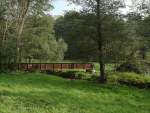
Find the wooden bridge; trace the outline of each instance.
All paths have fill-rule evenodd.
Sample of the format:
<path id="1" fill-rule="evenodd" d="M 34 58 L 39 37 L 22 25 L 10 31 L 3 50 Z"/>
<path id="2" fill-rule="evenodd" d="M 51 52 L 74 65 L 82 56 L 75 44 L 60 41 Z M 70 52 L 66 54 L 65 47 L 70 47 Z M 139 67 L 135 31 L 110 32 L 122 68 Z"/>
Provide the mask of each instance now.
<path id="1" fill-rule="evenodd" d="M 7 66 L 9 70 L 10 69 L 14 70 L 14 69 L 26 71 L 36 71 L 34 70 L 41 71 L 60 71 L 72 69 L 82 69 L 86 71 L 91 71 L 93 68 L 93 64 L 91 63 L 21 63 L 17 64 L 10 64 Z"/>

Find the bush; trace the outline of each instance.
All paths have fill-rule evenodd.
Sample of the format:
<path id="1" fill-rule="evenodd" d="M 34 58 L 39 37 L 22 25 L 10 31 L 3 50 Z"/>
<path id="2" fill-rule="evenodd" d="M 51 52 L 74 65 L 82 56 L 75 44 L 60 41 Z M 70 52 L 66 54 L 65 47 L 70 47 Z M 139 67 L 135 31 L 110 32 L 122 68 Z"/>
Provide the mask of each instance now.
<path id="1" fill-rule="evenodd" d="M 75 79 L 75 72 L 73 71 L 70 71 L 66 72 L 59 72 L 57 75 L 61 77 L 66 78 Z"/>
<path id="2" fill-rule="evenodd" d="M 91 76 L 89 75 L 91 74 L 89 74 L 85 72 L 77 72 L 75 73 L 76 77 L 76 78 L 81 79 L 86 79 Z"/>
<path id="3" fill-rule="evenodd" d="M 90 78 L 91 74 L 85 72 L 75 71 L 68 71 L 66 72 L 60 72 L 54 73 L 57 75 L 64 78 L 75 79 L 86 79 Z"/>
<path id="4" fill-rule="evenodd" d="M 109 76 L 108 77 L 108 82 L 111 83 L 115 83 L 116 84 L 117 83 L 129 85 L 134 86 L 136 86 L 140 88 L 148 88 L 146 87 L 150 88 L 150 77 L 134 73 L 115 73 Z"/>
<path id="5" fill-rule="evenodd" d="M 116 70 L 116 71 L 123 72 L 130 72 L 141 73 L 141 71 L 138 65 L 130 63 L 124 63 L 120 65 Z"/>

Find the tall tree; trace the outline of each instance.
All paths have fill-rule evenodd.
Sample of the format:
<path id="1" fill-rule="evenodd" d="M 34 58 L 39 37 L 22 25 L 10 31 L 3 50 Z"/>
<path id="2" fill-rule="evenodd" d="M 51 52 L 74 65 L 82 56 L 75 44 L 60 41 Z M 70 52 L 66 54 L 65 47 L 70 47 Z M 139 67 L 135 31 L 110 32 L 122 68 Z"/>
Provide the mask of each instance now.
<path id="1" fill-rule="evenodd" d="M 97 23 L 95 27 L 97 28 L 97 44 L 99 49 L 99 53 L 98 57 L 99 56 L 100 72 L 100 80 L 103 84 L 106 80 L 105 68 L 104 55 L 104 38 L 106 38 L 102 35 L 102 31 L 103 27 L 102 24 L 104 20 L 104 17 L 108 15 L 117 15 L 119 7 L 123 7 L 122 1 L 118 0 L 85 0 L 87 1 L 83 0 L 71 0 L 74 2 L 78 4 L 81 4 L 83 7 L 83 11 L 86 13 L 92 13 L 96 15 L 97 19 L 96 23 Z"/>
<path id="2" fill-rule="evenodd" d="M 97 6 L 95 7 L 97 7 L 96 12 L 97 10 L 96 14 L 97 18 L 97 35 L 98 41 L 99 53 L 99 57 L 100 71 L 100 76 L 101 74 L 100 79 L 101 82 L 105 82 L 106 80 L 105 72 L 105 68 L 104 65 L 105 67 L 103 56 L 103 42 L 102 31 L 101 33 L 102 29 L 101 31 L 102 27 L 102 22 L 101 24 L 102 21 L 100 13 L 101 14 L 100 4 L 100 0 L 96 0 L 97 4 L 96 2 Z"/>
<path id="3" fill-rule="evenodd" d="M 36 14 L 40 15 L 44 14 L 44 12 L 48 10 L 50 7 L 51 6 L 49 0 L 7 0 L 4 2 L 8 3 L 7 8 L 7 12 L 11 12 L 11 13 L 14 18 L 14 22 L 16 30 L 15 29 L 16 35 L 16 41 L 17 57 L 17 61 L 20 62 L 21 62 L 21 37 L 23 30 L 25 22 L 27 15 L 31 15 L 36 13 Z M 8 13 L 8 15 L 6 17 L 10 15 L 10 13 Z"/>
<path id="4" fill-rule="evenodd" d="M 4 59 L 6 59 L 6 61 L 9 56 L 13 59 L 15 58 L 14 62 L 21 62 L 21 60 L 22 52 L 21 52 L 23 44 L 22 39 L 23 41 L 22 37 L 24 37 L 22 33 L 23 33 L 26 22 L 25 22 L 27 17 L 32 15 L 36 15 L 41 16 L 45 15 L 45 12 L 50 10 L 50 8 L 52 8 L 51 4 L 51 0 L 1 0 L 0 3 L 0 42 L 0 63 L 5 61 Z M 10 53 L 12 54 L 9 54 Z"/>
<path id="5" fill-rule="evenodd" d="M 67 46 L 65 42 L 61 39 L 57 40 L 54 35 L 54 30 L 53 28 L 54 24 L 54 20 L 52 16 L 46 15 L 41 17 L 41 16 L 34 15 L 27 17 L 26 24 L 25 22 L 25 27 L 22 35 L 22 47 L 21 45 L 22 51 L 22 58 L 27 60 L 30 62 L 32 58 L 33 60 L 35 59 L 39 61 L 52 61 L 63 60 L 64 56 L 65 51 L 66 53 L 67 47 Z"/>

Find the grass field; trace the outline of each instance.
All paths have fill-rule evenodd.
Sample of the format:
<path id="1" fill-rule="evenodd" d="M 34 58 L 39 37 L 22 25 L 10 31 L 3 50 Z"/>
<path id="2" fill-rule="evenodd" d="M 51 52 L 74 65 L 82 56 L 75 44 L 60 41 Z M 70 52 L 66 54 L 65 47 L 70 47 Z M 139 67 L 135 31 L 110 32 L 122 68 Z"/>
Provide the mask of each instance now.
<path id="1" fill-rule="evenodd" d="M 50 75 L 38 74 L 25 74 L 17 73 L 19 74 L 13 73 L 15 74 L 0 74 L 0 113 L 150 113 L 150 90 L 146 89 L 140 89 L 133 87 L 130 88 L 126 86 L 114 85 L 102 85 L 94 83 L 87 81 L 81 81 L 67 80 Z"/>

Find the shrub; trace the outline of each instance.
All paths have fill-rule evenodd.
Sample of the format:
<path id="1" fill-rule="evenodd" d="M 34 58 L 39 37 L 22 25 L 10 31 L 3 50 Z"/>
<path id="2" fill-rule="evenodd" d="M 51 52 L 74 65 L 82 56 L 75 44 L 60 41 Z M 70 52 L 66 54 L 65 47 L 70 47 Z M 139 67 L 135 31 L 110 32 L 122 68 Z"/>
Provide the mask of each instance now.
<path id="1" fill-rule="evenodd" d="M 75 74 L 76 78 L 81 79 L 86 79 L 91 76 L 89 75 L 91 74 L 89 74 L 85 72 L 76 72 Z"/>
<path id="2" fill-rule="evenodd" d="M 57 75 L 64 78 L 75 79 L 86 79 L 90 78 L 91 75 L 88 73 L 84 72 L 80 71 L 82 72 L 78 71 L 69 71 L 65 72 L 60 72 L 54 73 Z"/>
<path id="3" fill-rule="evenodd" d="M 114 84 L 118 83 L 123 84 L 134 86 L 136 86 L 141 88 L 145 88 L 149 87 L 150 89 L 150 77 L 134 73 L 129 73 L 125 72 L 127 73 L 115 73 L 109 76 L 108 75 L 108 79 L 109 83 L 116 83 Z"/>
<path id="4" fill-rule="evenodd" d="M 75 72 L 73 71 L 70 71 L 66 72 L 59 72 L 57 75 L 62 77 L 65 78 L 75 79 Z"/>
<path id="5" fill-rule="evenodd" d="M 141 71 L 139 67 L 138 66 L 138 65 L 130 63 L 124 63 L 120 65 L 116 70 L 116 71 L 123 72 L 130 72 L 141 73 Z"/>

